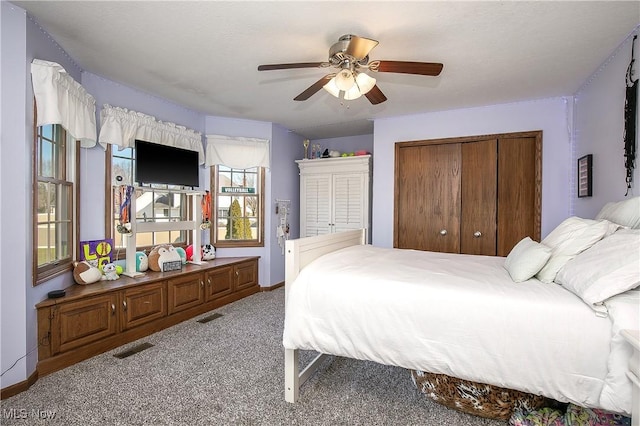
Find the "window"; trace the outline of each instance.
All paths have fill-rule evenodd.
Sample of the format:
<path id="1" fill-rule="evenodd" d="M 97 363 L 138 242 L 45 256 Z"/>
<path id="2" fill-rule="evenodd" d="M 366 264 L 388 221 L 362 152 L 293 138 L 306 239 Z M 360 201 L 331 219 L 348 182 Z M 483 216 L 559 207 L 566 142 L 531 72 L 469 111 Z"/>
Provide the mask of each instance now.
<path id="1" fill-rule="evenodd" d="M 33 193 L 34 219 L 33 243 L 34 251 L 34 286 L 54 276 L 71 269 L 77 245 L 77 222 L 78 189 L 75 183 L 79 166 L 78 159 L 79 144 L 70 138 L 62 126 L 49 124 L 35 127 L 34 166 L 34 189 Z"/>
<path id="2" fill-rule="evenodd" d="M 117 231 L 120 224 L 120 185 L 134 185 L 135 155 L 135 148 L 120 148 L 114 145 L 107 145 L 107 165 L 106 170 L 111 170 L 111 175 L 107 180 L 106 203 L 114 207 L 108 212 L 106 236 L 114 239 L 115 257 L 120 259 L 125 257 L 125 245 L 127 236 Z M 136 191 L 136 221 L 141 222 L 153 222 L 157 223 L 166 222 L 185 221 L 189 219 L 190 209 L 186 194 L 171 191 L 184 189 L 180 186 L 155 184 L 151 186 L 152 190 Z M 164 243 L 176 246 L 186 246 L 189 242 L 189 231 L 170 231 L 136 232 L 136 247 L 140 250 L 150 250 L 153 246 Z"/>
<path id="3" fill-rule="evenodd" d="M 216 247 L 247 247 L 264 245 L 263 217 L 264 169 L 260 167 L 245 169 L 236 169 L 220 165 L 212 168 L 212 178 L 211 187 L 216 189 L 212 199 L 213 205 L 211 211 L 216 214 L 212 221 L 216 226 L 212 227 L 212 236 L 211 240 Z"/>

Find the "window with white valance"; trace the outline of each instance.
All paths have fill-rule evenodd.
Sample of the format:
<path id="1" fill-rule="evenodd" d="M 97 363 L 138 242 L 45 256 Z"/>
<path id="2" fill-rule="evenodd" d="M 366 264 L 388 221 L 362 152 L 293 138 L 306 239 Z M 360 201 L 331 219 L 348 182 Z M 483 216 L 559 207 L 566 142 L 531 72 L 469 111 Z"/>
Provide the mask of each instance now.
<path id="1" fill-rule="evenodd" d="M 59 124 L 75 139 L 80 140 L 81 146 L 87 148 L 95 146 L 96 138 L 95 99 L 77 82 L 70 76 L 62 66 L 54 62 L 34 59 L 31 65 L 32 82 L 37 109 L 36 120 L 36 126 L 52 125 Z"/>
<path id="2" fill-rule="evenodd" d="M 208 167 L 219 165 L 224 165 L 236 169 L 246 169 L 256 167 L 270 168 L 270 151 L 269 140 L 265 139 L 240 137 L 234 137 L 218 135 L 207 135 L 206 159 L 205 164 Z"/>
<path id="3" fill-rule="evenodd" d="M 158 121 L 153 116 L 119 107 L 115 107 L 105 104 L 101 111 L 101 127 L 98 142 L 106 149 L 107 144 L 117 145 L 121 148 L 134 148 L 137 139 L 199 152 L 200 165 L 205 162 L 201 133 L 173 123 Z"/>

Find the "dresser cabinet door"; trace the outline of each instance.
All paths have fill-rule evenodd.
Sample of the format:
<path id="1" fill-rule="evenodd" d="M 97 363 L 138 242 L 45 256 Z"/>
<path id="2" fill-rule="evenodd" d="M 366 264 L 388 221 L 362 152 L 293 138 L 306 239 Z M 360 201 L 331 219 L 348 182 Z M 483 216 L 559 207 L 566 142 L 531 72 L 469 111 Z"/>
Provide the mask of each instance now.
<path id="1" fill-rule="evenodd" d="M 168 313 L 171 314 L 200 305 L 204 300 L 204 283 L 203 274 L 198 273 L 196 274 L 190 274 L 168 280 L 167 284 L 168 298 Z"/>
<path id="2" fill-rule="evenodd" d="M 165 281 L 142 286 L 137 288 L 133 288 L 122 291 L 122 330 L 129 329 L 155 320 L 163 317 L 167 315 L 167 308 L 165 288 L 166 283 Z"/>
<path id="3" fill-rule="evenodd" d="M 68 302 L 52 308 L 52 317 L 51 338 L 52 354 L 64 352 L 107 337 L 117 333 L 117 299 L 116 294 L 93 297 L 73 302 Z"/>
<path id="4" fill-rule="evenodd" d="M 213 300 L 232 293 L 233 289 L 234 278 L 233 267 L 229 266 L 227 267 L 221 267 L 209 272 L 205 273 L 205 297 L 206 301 Z"/>
<path id="5" fill-rule="evenodd" d="M 235 290 L 241 290 L 252 286 L 257 284 L 258 268 L 257 261 L 252 261 L 250 262 L 240 263 L 234 267 L 235 272 L 236 286 Z"/>

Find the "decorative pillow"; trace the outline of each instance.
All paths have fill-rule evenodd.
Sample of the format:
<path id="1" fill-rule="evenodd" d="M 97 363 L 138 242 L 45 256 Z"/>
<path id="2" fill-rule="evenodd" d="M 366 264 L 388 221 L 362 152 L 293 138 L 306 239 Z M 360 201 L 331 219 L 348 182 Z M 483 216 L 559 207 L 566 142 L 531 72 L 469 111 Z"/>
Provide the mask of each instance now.
<path id="1" fill-rule="evenodd" d="M 621 229 L 610 236 L 603 239 L 570 261 L 561 269 L 556 278 L 557 282 L 580 297 L 588 304 L 598 304 L 611 297 L 637 287 L 640 283 L 640 230 Z"/>
<path id="2" fill-rule="evenodd" d="M 596 217 L 597 220 L 604 219 L 628 227 L 636 229 L 640 229 L 640 196 L 617 202 L 611 202 L 606 204 L 601 210 Z"/>
<path id="3" fill-rule="evenodd" d="M 542 269 L 537 273 L 536 277 L 541 281 L 547 283 L 553 282 L 559 270 L 570 260 L 575 256 L 590 247 L 605 236 L 610 231 L 610 222 L 605 220 L 599 221 L 579 218 L 574 216 L 565 220 L 554 229 L 547 237 L 542 240 L 542 244 L 546 245 L 552 249 L 551 257 Z"/>
<path id="4" fill-rule="evenodd" d="M 525 281 L 531 278 L 539 272 L 547 262 L 551 255 L 551 248 L 534 241 L 529 237 L 525 237 L 518 243 L 513 248 L 507 257 L 504 266 L 514 282 L 520 282 Z"/>

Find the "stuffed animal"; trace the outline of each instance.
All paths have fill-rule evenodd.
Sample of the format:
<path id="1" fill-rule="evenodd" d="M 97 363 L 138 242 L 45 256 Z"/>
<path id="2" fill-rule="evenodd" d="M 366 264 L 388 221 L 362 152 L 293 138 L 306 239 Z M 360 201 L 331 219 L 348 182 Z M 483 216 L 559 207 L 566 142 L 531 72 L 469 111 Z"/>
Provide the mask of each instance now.
<path id="1" fill-rule="evenodd" d="M 135 253 L 136 265 L 136 271 L 139 272 L 145 272 L 148 268 L 149 264 L 148 263 L 148 258 L 147 256 L 144 252 L 140 251 Z"/>
<path id="2" fill-rule="evenodd" d="M 73 277 L 76 283 L 82 285 L 90 284 L 101 280 L 102 272 L 97 267 L 92 265 L 86 261 L 79 262 L 74 263 Z"/>
<path id="3" fill-rule="evenodd" d="M 102 274 L 101 280 L 115 280 L 119 278 L 119 276 L 117 272 L 117 268 L 115 263 L 105 263 L 107 264 L 103 265 L 102 271 L 103 275 Z"/>
<path id="4" fill-rule="evenodd" d="M 202 260 L 211 260 L 215 259 L 215 248 L 213 245 L 209 244 L 204 244 L 202 247 Z"/>
<path id="5" fill-rule="evenodd" d="M 175 247 L 175 249 L 178 253 L 180 256 L 183 265 L 187 263 L 187 255 L 185 249 L 181 247 Z"/>
<path id="6" fill-rule="evenodd" d="M 153 248 L 148 257 L 148 265 L 149 269 L 159 272 L 163 270 L 163 265 L 165 262 L 176 261 L 182 262 L 180 256 L 173 246 L 169 244 L 163 244 L 157 246 Z"/>
<path id="7" fill-rule="evenodd" d="M 211 260 L 215 259 L 215 247 L 210 244 L 204 244 L 201 248 L 201 260 Z M 186 256 L 189 261 L 193 260 L 193 245 L 189 245 L 186 249 Z"/>

